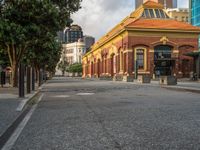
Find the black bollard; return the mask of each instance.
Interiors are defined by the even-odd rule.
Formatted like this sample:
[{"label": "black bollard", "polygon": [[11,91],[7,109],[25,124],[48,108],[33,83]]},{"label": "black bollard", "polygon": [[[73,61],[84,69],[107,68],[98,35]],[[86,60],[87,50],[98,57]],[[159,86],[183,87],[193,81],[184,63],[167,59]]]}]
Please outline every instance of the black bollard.
[{"label": "black bollard", "polygon": [[28,66],[26,72],[26,79],[27,77],[26,82],[27,94],[30,94],[31,92],[31,67]]},{"label": "black bollard", "polygon": [[32,68],[32,90],[35,91],[35,70],[36,69]]},{"label": "black bollard", "polygon": [[19,69],[19,97],[21,98],[25,97],[24,86],[24,80],[25,70],[24,72],[25,68],[23,64],[20,64]]},{"label": "black bollard", "polygon": [[6,84],[6,74],[3,70],[0,74],[0,79],[1,87],[4,87],[2,86]]},{"label": "black bollard", "polygon": [[39,86],[43,85],[42,84],[43,78],[42,74],[42,70],[40,68],[39,73]]}]

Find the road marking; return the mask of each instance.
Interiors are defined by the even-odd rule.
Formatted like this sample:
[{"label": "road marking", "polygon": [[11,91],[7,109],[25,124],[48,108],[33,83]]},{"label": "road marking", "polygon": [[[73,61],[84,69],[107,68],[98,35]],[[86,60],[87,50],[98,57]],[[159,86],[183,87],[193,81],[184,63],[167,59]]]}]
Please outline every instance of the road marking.
[{"label": "road marking", "polygon": [[39,102],[34,105],[33,106],[31,109],[22,121],[16,129],[9,139],[3,147],[2,150],[11,150],[15,143],[18,138],[28,122],[34,112],[37,107],[39,103],[42,99],[44,95],[45,94],[42,94],[39,99],[38,101]]},{"label": "road marking", "polygon": [[57,95],[52,97],[59,98],[67,98],[71,96],[68,95]]},{"label": "road marking", "polygon": [[93,95],[95,94],[93,93],[77,93],[76,95],[82,96]]}]

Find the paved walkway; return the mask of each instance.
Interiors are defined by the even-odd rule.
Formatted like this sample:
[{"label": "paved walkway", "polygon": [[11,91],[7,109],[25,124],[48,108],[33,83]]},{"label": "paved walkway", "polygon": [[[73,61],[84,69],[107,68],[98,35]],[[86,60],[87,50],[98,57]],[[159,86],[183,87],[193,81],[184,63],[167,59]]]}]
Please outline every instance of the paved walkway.
[{"label": "paved walkway", "polygon": [[17,110],[18,107],[23,108],[25,102],[34,95],[34,92],[33,92],[30,94],[26,94],[25,98],[19,98],[18,93],[18,89],[16,88],[14,88],[9,85],[5,85],[2,89],[2,87],[0,87],[0,136],[4,133],[7,128],[13,123],[16,118],[20,115],[21,111]]}]

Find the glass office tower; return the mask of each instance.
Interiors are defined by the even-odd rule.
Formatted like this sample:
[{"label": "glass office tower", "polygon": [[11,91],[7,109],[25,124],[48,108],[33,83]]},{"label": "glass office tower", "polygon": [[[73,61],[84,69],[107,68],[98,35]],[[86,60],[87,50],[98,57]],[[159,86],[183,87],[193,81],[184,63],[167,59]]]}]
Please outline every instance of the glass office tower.
[{"label": "glass office tower", "polygon": [[[190,12],[191,24],[195,26],[200,26],[200,0],[190,0]],[[199,50],[200,48],[200,36],[199,38]]]},{"label": "glass office tower", "polygon": [[200,0],[190,0],[190,4],[191,14],[191,21],[192,25],[196,26],[200,26]]}]

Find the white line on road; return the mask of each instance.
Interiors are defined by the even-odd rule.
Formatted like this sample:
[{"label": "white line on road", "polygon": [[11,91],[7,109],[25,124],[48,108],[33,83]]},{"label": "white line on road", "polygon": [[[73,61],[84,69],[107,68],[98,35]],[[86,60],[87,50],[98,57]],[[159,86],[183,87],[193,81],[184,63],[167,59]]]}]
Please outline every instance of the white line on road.
[{"label": "white line on road", "polygon": [[95,94],[93,93],[77,93],[76,95],[82,96],[93,95]]},{"label": "white line on road", "polygon": [[38,101],[39,102],[35,104],[28,113],[19,125],[11,136],[2,149],[3,150],[11,150],[13,146],[23,130],[26,125],[31,117],[36,108],[37,108],[38,104],[42,99],[44,95],[45,94],[42,94],[39,99]]}]

